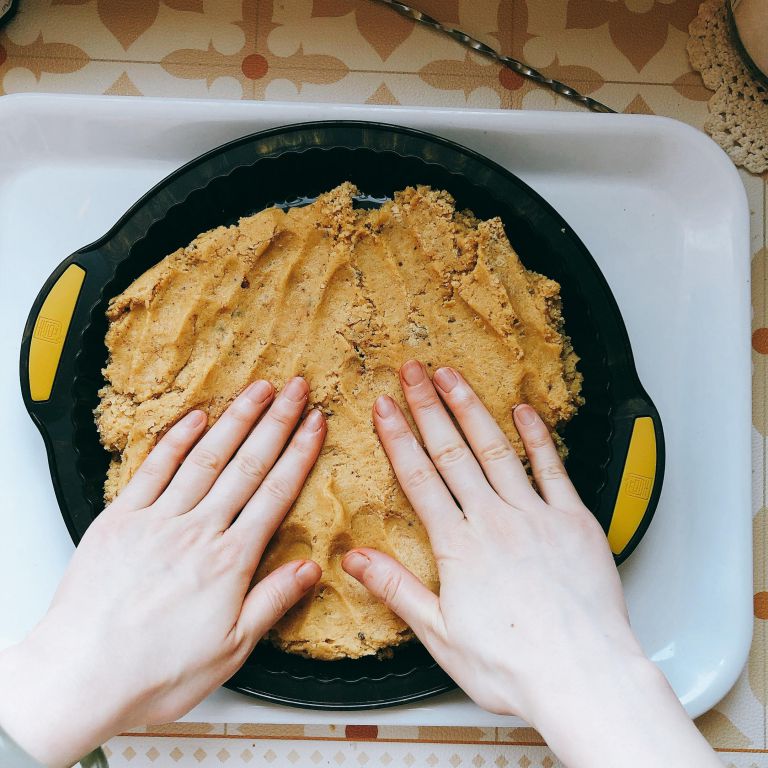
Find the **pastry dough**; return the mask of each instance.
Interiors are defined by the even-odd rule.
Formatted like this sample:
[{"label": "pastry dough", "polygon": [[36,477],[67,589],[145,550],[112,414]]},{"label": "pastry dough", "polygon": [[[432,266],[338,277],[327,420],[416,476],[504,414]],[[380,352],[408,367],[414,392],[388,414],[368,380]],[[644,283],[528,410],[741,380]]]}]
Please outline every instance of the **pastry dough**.
[{"label": "pastry dough", "polygon": [[302,493],[271,542],[259,569],[259,577],[292,558],[313,558],[323,567],[320,584],[270,632],[270,639],[283,649],[323,660],[374,654],[413,637],[410,629],[341,569],[340,558],[353,546],[374,546],[397,557],[433,590],[438,589],[438,574],[424,529],[400,489],[371,424],[371,406],[377,395],[387,393],[404,405],[396,371],[407,358],[418,358],[431,370],[446,364],[460,369],[523,455],[511,415],[515,404],[530,402],[553,429],[572,418],[580,402],[581,378],[569,339],[563,333],[558,283],[523,268],[498,219],[479,221],[469,212],[458,213],[449,194],[424,187],[404,189],[380,209],[362,209],[353,200],[358,191],[347,182],[303,208],[269,209],[205,233],[159,262],[109,303],[106,380],[95,415],[103,445],[114,454],[105,487],[106,501],[115,497],[169,426],[194,407],[206,410],[212,424],[237,394],[253,379],[266,378],[279,387],[293,375],[304,375],[310,386],[310,406],[319,406],[328,417],[328,434],[322,453]]}]

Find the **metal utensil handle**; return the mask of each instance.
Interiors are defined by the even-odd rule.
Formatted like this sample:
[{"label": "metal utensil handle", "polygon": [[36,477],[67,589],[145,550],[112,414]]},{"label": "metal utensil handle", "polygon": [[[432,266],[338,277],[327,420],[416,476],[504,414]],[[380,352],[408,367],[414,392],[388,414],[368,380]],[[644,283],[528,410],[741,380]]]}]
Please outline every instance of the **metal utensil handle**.
[{"label": "metal utensil handle", "polygon": [[105,754],[101,748],[101,746],[80,760],[81,768],[109,768],[109,764]]},{"label": "metal utensil handle", "polygon": [[445,25],[428,15],[397,0],[374,0],[387,6],[404,16],[449,36],[461,44],[500,63],[511,70],[548,88],[559,95],[581,104],[592,111],[602,113],[615,113],[616,111],[596,100],[580,93],[575,89],[560,81],[547,77],[535,69],[516,59],[501,54],[480,41],[461,31]]}]

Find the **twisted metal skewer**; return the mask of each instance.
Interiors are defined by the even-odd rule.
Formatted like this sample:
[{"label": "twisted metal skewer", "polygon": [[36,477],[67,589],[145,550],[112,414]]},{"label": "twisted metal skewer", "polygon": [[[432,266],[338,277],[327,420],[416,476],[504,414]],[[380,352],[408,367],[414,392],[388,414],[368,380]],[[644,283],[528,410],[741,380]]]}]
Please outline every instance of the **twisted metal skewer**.
[{"label": "twisted metal skewer", "polygon": [[573,101],[578,102],[592,111],[603,113],[615,113],[615,110],[596,100],[580,93],[566,84],[554,79],[547,77],[535,69],[513,58],[501,54],[480,41],[461,31],[444,25],[432,17],[397,0],[374,0],[387,6],[406,17],[449,36],[463,45],[500,63],[511,70],[548,88],[558,94]]}]

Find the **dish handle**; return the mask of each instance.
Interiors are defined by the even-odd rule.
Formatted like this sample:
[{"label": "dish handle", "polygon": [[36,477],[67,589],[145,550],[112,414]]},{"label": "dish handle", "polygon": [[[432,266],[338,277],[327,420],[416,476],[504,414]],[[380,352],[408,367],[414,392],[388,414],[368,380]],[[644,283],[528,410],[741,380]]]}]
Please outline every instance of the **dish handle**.
[{"label": "dish handle", "polygon": [[29,400],[33,403],[45,402],[51,398],[57,374],[59,370],[69,329],[86,275],[86,270],[78,264],[72,263],[63,271],[48,289],[41,292],[28,322],[29,334],[25,333],[26,371],[22,370],[22,380],[27,384]]},{"label": "dish handle", "polygon": [[659,498],[664,472],[664,442],[660,418],[653,407],[648,402],[636,403],[618,418],[612,439],[612,455],[617,459],[624,456],[615,492],[613,506],[607,527],[607,538],[615,558],[619,564],[628,557],[639,542],[651,521]]},{"label": "dish handle", "polygon": [[[97,247],[76,252],[59,265],[46,281],[31,307],[23,333],[19,359],[21,392],[26,409],[43,437],[56,496],[72,538],[77,543],[99,510],[93,503],[84,503],[83,493],[82,456],[76,445],[76,421],[72,411],[77,359],[83,347],[84,333],[91,323],[91,312],[99,300],[104,286],[114,274],[114,261]],[[81,406],[91,407],[80,395]]]}]

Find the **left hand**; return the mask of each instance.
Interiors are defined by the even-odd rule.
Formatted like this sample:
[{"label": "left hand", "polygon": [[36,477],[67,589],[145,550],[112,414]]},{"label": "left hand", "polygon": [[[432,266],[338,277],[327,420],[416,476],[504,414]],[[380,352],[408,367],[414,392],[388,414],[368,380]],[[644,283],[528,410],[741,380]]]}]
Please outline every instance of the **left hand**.
[{"label": "left hand", "polygon": [[308,560],[285,564],[253,587],[251,581],[265,547],[298,494],[319,453],[327,428],[322,413],[312,410],[280,456],[307,404],[308,388],[303,379],[294,378],[275,399],[273,387],[266,381],[255,382],[241,394],[201,440],[207,417],[198,410],[187,415],[167,433],[116,500],[91,525],[75,553],[47,614],[26,640],[0,654],[0,724],[18,744],[46,766],[68,766],[115,733],[140,725],[172,721],[184,714],[229,677],[242,665],[260,638],[320,578],[320,566]]}]

